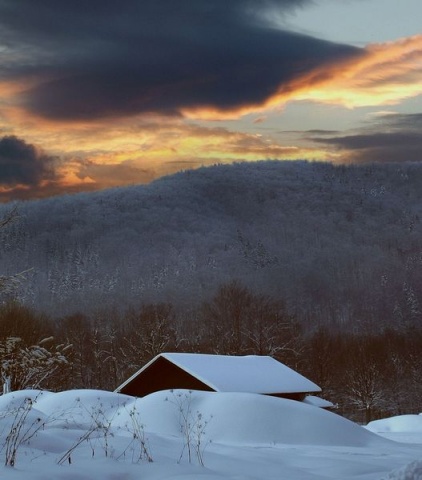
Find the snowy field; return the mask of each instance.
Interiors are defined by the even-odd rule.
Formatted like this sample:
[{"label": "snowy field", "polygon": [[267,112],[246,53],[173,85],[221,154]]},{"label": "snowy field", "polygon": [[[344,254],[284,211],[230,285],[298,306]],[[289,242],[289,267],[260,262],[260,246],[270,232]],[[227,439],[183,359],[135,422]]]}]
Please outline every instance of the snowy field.
[{"label": "snowy field", "polygon": [[138,399],[119,394],[93,390],[77,390],[58,393],[31,391],[13,392],[0,397],[0,424],[1,444],[0,461],[10,464],[0,468],[0,478],[19,480],[35,479],[86,480],[165,480],[222,480],[282,480],[356,479],[365,480],[422,480],[422,416],[408,415],[373,422],[364,428],[330,412],[302,403],[253,394],[188,392],[183,390],[160,392]]}]

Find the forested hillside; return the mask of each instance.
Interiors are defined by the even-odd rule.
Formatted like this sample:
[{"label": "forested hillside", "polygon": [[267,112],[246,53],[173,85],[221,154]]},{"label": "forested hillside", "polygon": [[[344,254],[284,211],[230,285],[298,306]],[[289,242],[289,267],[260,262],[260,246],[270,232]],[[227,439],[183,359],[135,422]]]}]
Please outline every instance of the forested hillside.
[{"label": "forested hillside", "polygon": [[[236,280],[256,294],[263,294],[284,302],[289,312],[306,326],[333,325],[353,330],[415,324],[422,319],[422,165],[411,164],[335,166],[325,163],[267,161],[219,166],[184,172],[160,179],[152,184],[18,203],[20,219],[1,231],[0,272],[5,275],[29,270],[17,293],[26,306],[58,316],[79,312],[94,313],[106,309],[121,311],[144,304],[163,302],[170,303],[179,311],[191,310],[212,297],[220,286]],[[1,207],[0,214],[11,208],[6,204]]]}]

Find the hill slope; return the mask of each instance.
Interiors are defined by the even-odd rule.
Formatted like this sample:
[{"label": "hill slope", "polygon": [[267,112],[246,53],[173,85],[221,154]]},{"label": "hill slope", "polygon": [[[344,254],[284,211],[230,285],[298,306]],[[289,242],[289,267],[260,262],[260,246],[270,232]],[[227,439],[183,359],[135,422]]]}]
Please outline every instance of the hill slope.
[{"label": "hill slope", "polygon": [[414,322],[422,319],[419,306],[422,301],[422,166],[414,164],[397,164],[341,167],[320,163],[267,161],[206,168],[165,177],[151,184],[55,198],[18,204],[22,220],[1,233],[0,272],[9,273],[32,268],[20,293],[24,302],[55,314],[113,306],[120,308],[144,302],[168,301],[183,307],[208,299],[222,283],[237,279],[253,290],[266,293],[283,300],[303,321],[347,323]]}]

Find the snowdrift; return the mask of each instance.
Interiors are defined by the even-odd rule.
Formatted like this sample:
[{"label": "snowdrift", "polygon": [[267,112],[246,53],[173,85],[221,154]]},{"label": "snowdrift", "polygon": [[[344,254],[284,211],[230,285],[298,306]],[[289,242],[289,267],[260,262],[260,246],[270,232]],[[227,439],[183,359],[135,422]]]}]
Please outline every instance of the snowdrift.
[{"label": "snowdrift", "polygon": [[[291,480],[356,480],[360,479],[377,480],[381,478],[415,480],[419,478],[420,464],[411,463],[420,455],[420,446],[399,444],[386,439],[335,414],[307,404],[255,394],[192,392],[184,390],[163,391],[138,399],[125,395],[95,390],[78,390],[56,393],[27,390],[0,396],[0,458],[3,462],[9,453],[16,447],[15,467],[0,467],[0,476],[17,480],[66,480],[93,480],[97,478],[108,480],[123,478],[127,480],[205,479],[216,480],[239,478],[253,480],[280,480],[280,472]],[[189,433],[192,458],[187,455],[187,429]],[[28,432],[27,441],[21,442],[22,434]]]},{"label": "snowdrift", "polygon": [[189,424],[194,430],[200,427],[202,431],[201,435],[205,441],[238,445],[274,445],[278,444],[352,446],[359,447],[382,444],[388,441],[335,414],[316,407],[295,401],[247,393],[216,393],[182,390],[162,391],[137,399],[126,395],[94,390],[75,390],[59,393],[41,392],[34,390],[27,390],[6,395],[0,398],[0,412],[13,408],[25,398],[32,398],[34,415],[43,415],[50,427],[72,429],[89,428],[93,422],[106,422],[111,428],[123,430],[131,423],[134,413],[146,432],[162,435],[181,437],[183,426]]},{"label": "snowdrift", "polygon": [[378,420],[373,421],[369,423],[366,427],[369,431],[376,433],[383,433],[392,432],[396,433],[407,432],[422,432],[422,415],[407,414],[409,415],[401,415],[389,418]]},{"label": "snowdrift", "polygon": [[202,422],[208,422],[206,429],[207,438],[214,442],[249,445],[264,444],[289,444],[365,446],[386,441],[361,427],[333,413],[295,401],[247,393],[215,393],[177,390],[173,392],[167,391],[157,392],[138,400],[138,409],[147,430],[166,435],[180,435],[180,417],[178,409],[190,410],[191,421],[195,423],[200,415]]}]

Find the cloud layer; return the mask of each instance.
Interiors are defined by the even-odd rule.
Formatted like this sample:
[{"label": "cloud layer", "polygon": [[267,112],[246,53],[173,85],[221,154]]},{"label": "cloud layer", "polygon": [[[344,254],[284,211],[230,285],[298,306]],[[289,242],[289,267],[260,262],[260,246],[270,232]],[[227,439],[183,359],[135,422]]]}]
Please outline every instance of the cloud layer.
[{"label": "cloud layer", "polygon": [[33,146],[14,136],[6,136],[0,139],[0,185],[12,187],[17,185],[35,187],[45,180],[50,180],[54,178],[52,167],[54,159],[38,150]]},{"label": "cloud layer", "polygon": [[[35,197],[149,181],[184,168],[243,160],[311,158],[318,160],[358,162],[422,160],[421,115],[376,115],[361,128],[362,116],[411,100],[414,113],[422,90],[422,34],[360,48],[325,41],[283,29],[281,19],[296,9],[312,4],[313,0],[90,0],[0,0],[0,198]],[[353,109],[355,121],[336,124],[337,116],[347,116]],[[238,120],[215,124],[207,120]],[[293,121],[295,132],[289,131],[289,118]]]},{"label": "cloud layer", "polygon": [[260,12],[274,9],[283,12],[308,4],[310,0],[180,0],[125,0],[123,8],[121,2],[92,0],[88,2],[60,0],[0,0],[0,41],[9,48],[6,52],[8,60],[2,74],[5,81],[30,79],[31,86],[20,96],[20,103],[33,113],[49,119],[62,120],[81,120],[132,115],[148,112],[179,116],[184,111],[203,109],[227,111],[261,104],[295,80],[324,65],[360,56],[363,52],[353,47],[335,44],[269,26],[260,16]]},{"label": "cloud layer", "polygon": [[342,60],[328,68],[323,66],[311,72],[311,74],[300,79],[292,87],[292,99],[297,100],[304,100],[337,105],[343,105],[348,108],[398,104],[402,100],[418,96],[422,91],[422,34],[381,44],[369,44],[363,51],[363,55]]},{"label": "cloud layer", "polygon": [[367,127],[353,134],[340,136],[324,137],[314,137],[313,141],[335,148],[342,153],[342,160],[357,163],[383,162],[422,161],[422,114],[390,114],[380,116],[376,125]]}]

